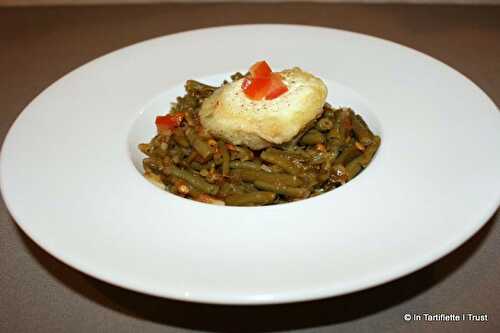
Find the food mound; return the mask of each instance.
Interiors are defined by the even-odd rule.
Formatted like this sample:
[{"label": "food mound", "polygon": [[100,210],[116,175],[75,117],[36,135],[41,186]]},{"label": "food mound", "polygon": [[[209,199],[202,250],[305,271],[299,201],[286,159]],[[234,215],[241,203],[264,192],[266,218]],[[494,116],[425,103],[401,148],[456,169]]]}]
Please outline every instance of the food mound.
[{"label": "food mound", "polygon": [[231,82],[224,81],[220,87],[214,87],[192,80],[185,82],[186,95],[177,98],[168,114],[156,117],[157,135],[148,143],[139,144],[139,149],[148,156],[143,160],[144,176],[156,185],[174,194],[202,202],[221,205],[252,206],[284,203],[312,197],[331,190],[348,182],[370,163],[380,144],[380,137],[373,134],[363,119],[349,108],[335,108],[326,103],[327,87],[320,79],[298,68],[274,72],[264,60],[253,65],[248,73],[244,75],[237,73],[231,76]]}]

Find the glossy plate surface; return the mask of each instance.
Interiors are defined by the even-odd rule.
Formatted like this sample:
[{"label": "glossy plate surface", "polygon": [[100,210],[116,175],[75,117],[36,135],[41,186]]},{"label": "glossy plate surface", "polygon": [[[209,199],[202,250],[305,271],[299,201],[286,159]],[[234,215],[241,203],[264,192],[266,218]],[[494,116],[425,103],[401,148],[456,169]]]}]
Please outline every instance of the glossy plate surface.
[{"label": "glossy plate surface", "polygon": [[[250,25],[203,29],[157,38],[122,49],[88,63],[57,81],[25,108],[10,130],[2,148],[0,170],[1,190],[11,214],[22,229],[38,244],[60,260],[90,275],[119,286],[154,295],[184,300],[217,303],[260,304],[306,300],[344,294],[380,284],[417,270],[452,251],[476,232],[496,210],[500,201],[500,115],[496,106],[479,88],[461,74],[433,58],[397,44],[361,34],[316,27],[277,25]],[[256,61],[265,59],[277,70],[298,66],[323,78],[329,86],[328,102],[354,107],[382,137],[382,144],[372,164],[361,174],[346,186],[315,198],[290,204],[253,208],[211,206],[179,198],[154,187],[140,175],[140,155],[135,148],[136,144],[147,141],[154,132],[154,115],[167,112],[186,79],[202,79],[215,84],[232,72],[245,69]]]}]

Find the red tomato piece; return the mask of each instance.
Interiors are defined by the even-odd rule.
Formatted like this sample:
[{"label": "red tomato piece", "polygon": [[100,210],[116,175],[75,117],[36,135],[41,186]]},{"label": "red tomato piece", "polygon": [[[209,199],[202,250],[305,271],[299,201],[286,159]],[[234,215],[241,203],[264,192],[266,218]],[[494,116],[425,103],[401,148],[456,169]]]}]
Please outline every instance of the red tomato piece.
[{"label": "red tomato piece", "polygon": [[252,80],[248,78],[245,78],[242,83],[242,89],[245,90],[247,89],[250,84],[251,84]]},{"label": "red tomato piece", "polygon": [[244,90],[244,92],[248,98],[255,100],[260,100],[266,96],[268,92],[268,90],[271,84],[271,82],[270,78],[252,78],[250,83]]},{"label": "red tomato piece", "polygon": [[250,73],[252,78],[265,78],[270,76],[272,72],[271,68],[270,67],[267,63],[266,61],[260,61],[256,63],[250,68]]},{"label": "red tomato piece", "polygon": [[270,81],[270,84],[266,95],[265,96],[266,99],[269,100],[276,98],[288,91],[287,87],[284,83],[279,73],[272,73]]},{"label": "red tomato piece", "polygon": [[180,125],[184,117],[184,113],[180,112],[181,113],[170,114],[163,116],[157,116],[156,119],[155,123],[157,127],[158,132],[163,133],[170,131],[174,129]]}]

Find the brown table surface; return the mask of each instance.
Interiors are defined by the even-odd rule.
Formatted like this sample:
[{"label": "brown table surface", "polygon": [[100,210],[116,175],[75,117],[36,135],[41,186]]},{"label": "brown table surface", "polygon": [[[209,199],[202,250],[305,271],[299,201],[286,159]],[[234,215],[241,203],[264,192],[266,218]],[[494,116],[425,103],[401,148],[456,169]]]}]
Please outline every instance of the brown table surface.
[{"label": "brown table surface", "polygon": [[[500,332],[500,230],[498,213],[472,238],[457,250],[439,261],[408,276],[372,289],[340,297],[301,303],[267,306],[221,306],[190,303],[151,297],[112,286],[85,275],[61,263],[35,244],[17,228],[2,202],[0,209],[0,332],[95,332],[99,331],[142,332],[224,331],[232,332],[251,331],[364,332],[390,331],[395,332]],[[145,39],[195,28],[242,23],[290,23],[326,26],[366,33],[395,41],[424,52],[451,65],[476,82],[498,105],[500,101],[500,7],[447,6],[297,4],[235,4],[112,6],[99,7],[9,8],[0,9],[0,136],[3,140],[9,127],[27,103],[50,84],[69,71],[100,55]],[[488,314],[488,322],[403,321],[404,313],[431,314]]]}]

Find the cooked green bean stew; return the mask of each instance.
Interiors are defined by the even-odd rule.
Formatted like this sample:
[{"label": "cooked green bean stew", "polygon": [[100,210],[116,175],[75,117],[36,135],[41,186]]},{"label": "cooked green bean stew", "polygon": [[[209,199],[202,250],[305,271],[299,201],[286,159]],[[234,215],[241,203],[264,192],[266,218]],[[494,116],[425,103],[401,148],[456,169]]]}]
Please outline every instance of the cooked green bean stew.
[{"label": "cooked green bean stew", "polygon": [[[380,137],[373,134],[361,117],[348,108],[334,108],[327,103],[323,106],[323,113],[288,143],[271,147],[260,151],[253,151],[247,147],[235,145],[213,137],[202,128],[198,116],[198,111],[205,98],[211,95],[217,87],[209,86],[189,79],[186,84],[186,95],[177,98],[177,102],[173,105],[169,115],[183,115],[179,119],[180,126],[167,133],[160,132],[148,143],[139,144],[139,150],[148,156],[143,161],[144,175],[150,181],[174,194],[202,202],[222,205],[245,206],[252,206],[284,203],[308,198],[327,192],[348,182],[369,164],[381,143]],[[235,81],[243,76],[237,73],[231,77]]]}]

